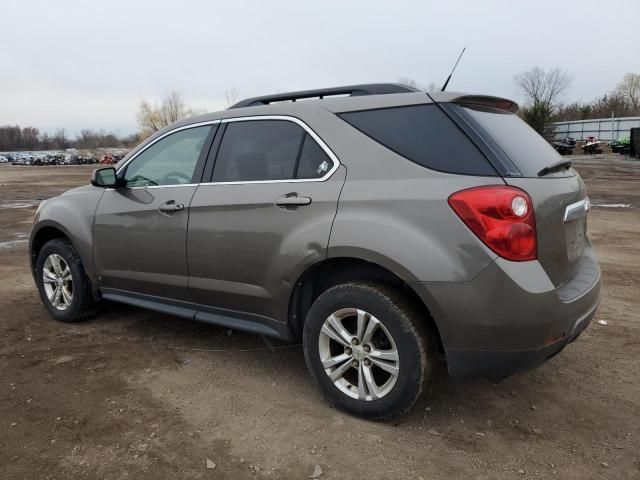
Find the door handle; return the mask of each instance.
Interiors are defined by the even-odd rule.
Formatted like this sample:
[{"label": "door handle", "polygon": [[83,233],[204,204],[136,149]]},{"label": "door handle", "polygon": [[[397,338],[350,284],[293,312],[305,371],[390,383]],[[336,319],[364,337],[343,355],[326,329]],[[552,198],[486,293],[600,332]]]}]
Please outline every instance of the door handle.
[{"label": "door handle", "polygon": [[301,196],[296,193],[291,193],[284,195],[275,200],[275,205],[280,207],[291,208],[308,205],[311,204],[312,200],[310,197]]},{"label": "door handle", "polygon": [[173,213],[184,210],[184,204],[180,203],[175,203],[175,200],[171,200],[164,203],[158,207],[159,211],[164,214]]}]

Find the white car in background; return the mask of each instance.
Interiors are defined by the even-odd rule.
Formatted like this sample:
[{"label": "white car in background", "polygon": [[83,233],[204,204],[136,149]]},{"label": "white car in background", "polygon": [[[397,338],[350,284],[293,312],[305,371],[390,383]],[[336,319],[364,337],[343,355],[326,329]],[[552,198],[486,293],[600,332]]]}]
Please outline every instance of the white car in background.
[{"label": "white car in background", "polygon": [[0,156],[0,163],[8,163],[8,159],[5,157],[1,155]]}]

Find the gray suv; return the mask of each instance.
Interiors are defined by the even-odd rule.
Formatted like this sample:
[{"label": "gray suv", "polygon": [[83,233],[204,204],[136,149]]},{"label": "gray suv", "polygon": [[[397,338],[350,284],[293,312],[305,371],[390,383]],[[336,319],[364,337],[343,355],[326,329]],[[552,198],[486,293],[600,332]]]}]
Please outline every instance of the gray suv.
[{"label": "gray suv", "polygon": [[576,338],[591,320],[599,303],[600,269],[586,233],[589,202],[582,180],[567,161],[515,115],[517,104],[503,98],[453,93],[424,93],[396,84],[371,84],[274,95],[244,100],[226,110],[181,121],[162,130],[136,148],[116,166],[95,170],[90,184],[41,203],[35,218],[30,241],[31,268],[43,303],[54,318],[70,323],[96,313],[100,300],[111,300],[287,341],[302,340],[307,367],[323,393],[339,408],[368,418],[389,419],[408,411],[425,388],[438,361],[445,360],[449,374],[504,376],[540,365]]}]

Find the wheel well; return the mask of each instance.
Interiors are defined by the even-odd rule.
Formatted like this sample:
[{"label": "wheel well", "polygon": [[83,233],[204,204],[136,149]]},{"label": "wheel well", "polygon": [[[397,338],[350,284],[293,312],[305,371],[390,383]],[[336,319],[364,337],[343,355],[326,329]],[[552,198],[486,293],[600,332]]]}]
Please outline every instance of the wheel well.
[{"label": "wheel well", "polygon": [[328,289],[336,285],[344,283],[362,281],[382,283],[395,289],[403,294],[422,313],[427,325],[436,335],[440,351],[444,352],[438,328],[428,308],[410,285],[392,272],[377,264],[360,259],[343,257],[325,260],[313,266],[304,273],[297,282],[290,300],[289,313],[289,322],[293,333],[296,338],[300,338],[306,316],[315,299]]},{"label": "wheel well", "polygon": [[60,230],[54,227],[48,226],[44,227],[37,232],[32,241],[31,250],[32,268],[35,268],[36,263],[38,255],[43,246],[49,241],[58,238],[68,239],[68,237]]}]

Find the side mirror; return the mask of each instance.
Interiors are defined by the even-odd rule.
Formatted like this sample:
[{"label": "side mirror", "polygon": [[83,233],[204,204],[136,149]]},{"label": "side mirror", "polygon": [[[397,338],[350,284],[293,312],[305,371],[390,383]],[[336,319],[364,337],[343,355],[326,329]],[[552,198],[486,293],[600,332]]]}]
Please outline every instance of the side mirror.
[{"label": "side mirror", "polygon": [[116,171],[114,167],[107,167],[94,170],[91,175],[91,184],[96,187],[109,188],[107,187],[116,188],[118,185],[118,180],[116,175]]}]

